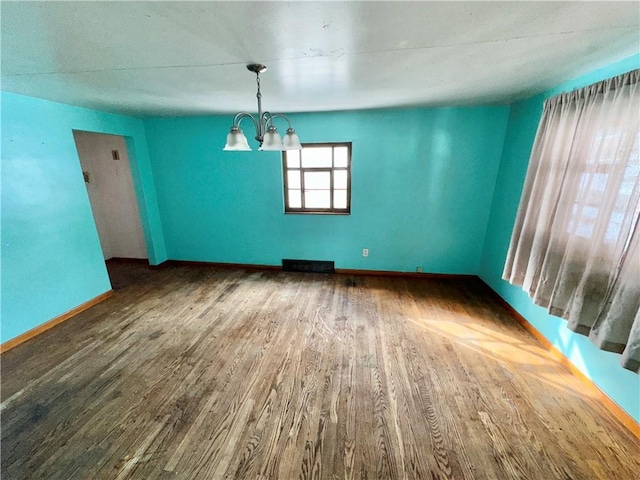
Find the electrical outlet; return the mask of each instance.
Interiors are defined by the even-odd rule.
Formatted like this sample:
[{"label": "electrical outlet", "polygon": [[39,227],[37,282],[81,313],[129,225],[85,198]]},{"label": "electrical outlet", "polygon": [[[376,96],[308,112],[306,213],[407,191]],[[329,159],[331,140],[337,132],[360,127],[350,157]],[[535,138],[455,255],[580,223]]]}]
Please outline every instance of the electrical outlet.
[{"label": "electrical outlet", "polygon": [[422,273],[423,271],[423,270],[422,266],[418,266],[416,269],[417,274],[418,273]]},{"label": "electrical outlet", "polygon": [[364,257],[368,257],[369,253],[369,249],[365,248],[362,251],[363,258]]}]

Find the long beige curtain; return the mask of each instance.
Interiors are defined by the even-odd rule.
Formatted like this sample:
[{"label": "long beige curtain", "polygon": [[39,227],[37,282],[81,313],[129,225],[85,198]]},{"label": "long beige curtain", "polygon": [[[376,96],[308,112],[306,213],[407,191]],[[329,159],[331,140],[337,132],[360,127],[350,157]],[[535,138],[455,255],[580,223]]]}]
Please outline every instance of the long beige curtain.
[{"label": "long beige curtain", "polygon": [[600,349],[622,353],[621,363],[625,368],[640,373],[640,197],[640,69],[584,88],[546,100],[531,156],[523,192],[502,278],[526,290],[536,304],[546,307],[551,314],[567,319],[569,328],[590,338]]}]

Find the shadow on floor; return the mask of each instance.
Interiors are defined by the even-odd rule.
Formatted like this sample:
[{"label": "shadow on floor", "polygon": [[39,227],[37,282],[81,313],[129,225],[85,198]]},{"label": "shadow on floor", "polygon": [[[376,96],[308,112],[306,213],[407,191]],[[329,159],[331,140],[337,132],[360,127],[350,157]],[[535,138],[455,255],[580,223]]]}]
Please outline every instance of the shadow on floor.
[{"label": "shadow on floor", "polygon": [[120,290],[129,286],[141,283],[147,278],[151,272],[148,260],[144,259],[119,259],[113,258],[105,261],[113,290]]}]

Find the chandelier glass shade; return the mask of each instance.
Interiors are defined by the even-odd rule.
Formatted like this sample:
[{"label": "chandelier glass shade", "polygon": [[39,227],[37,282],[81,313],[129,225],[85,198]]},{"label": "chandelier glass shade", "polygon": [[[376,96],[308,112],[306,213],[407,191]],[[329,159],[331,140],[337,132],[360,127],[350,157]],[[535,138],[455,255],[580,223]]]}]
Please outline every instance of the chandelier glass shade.
[{"label": "chandelier glass shade", "polygon": [[[302,148],[298,137],[291,125],[290,121],[285,115],[276,113],[263,112],[261,103],[262,95],[260,89],[260,74],[266,70],[266,66],[259,64],[249,64],[246,69],[256,73],[258,112],[256,116],[246,112],[240,112],[235,115],[233,120],[233,124],[227,136],[227,141],[223,150],[230,151],[250,151],[251,149],[245,136],[240,127],[240,122],[246,118],[250,118],[253,122],[256,133],[255,138],[260,144],[259,150],[265,151],[270,150],[280,151],[285,150],[301,150]],[[281,118],[287,121],[288,125],[284,138],[281,138],[274,124],[274,118]]]}]

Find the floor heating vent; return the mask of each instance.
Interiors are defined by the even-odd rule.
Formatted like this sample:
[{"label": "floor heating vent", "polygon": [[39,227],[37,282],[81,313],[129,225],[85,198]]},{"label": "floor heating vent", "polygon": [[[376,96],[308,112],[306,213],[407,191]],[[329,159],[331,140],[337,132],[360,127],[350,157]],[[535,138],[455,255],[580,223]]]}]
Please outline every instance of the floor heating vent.
[{"label": "floor heating vent", "polygon": [[324,261],[304,260],[282,259],[282,267],[283,271],[296,272],[325,273],[334,273],[335,271],[333,261]]}]

